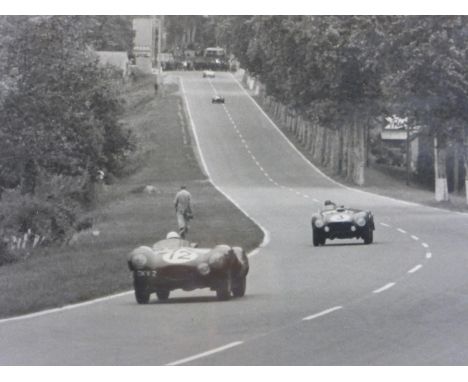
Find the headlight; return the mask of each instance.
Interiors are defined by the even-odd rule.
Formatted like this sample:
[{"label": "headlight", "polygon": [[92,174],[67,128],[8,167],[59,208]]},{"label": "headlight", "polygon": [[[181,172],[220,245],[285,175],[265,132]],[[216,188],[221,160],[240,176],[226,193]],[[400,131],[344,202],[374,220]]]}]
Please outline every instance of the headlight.
[{"label": "headlight", "polygon": [[200,263],[197,267],[198,270],[201,275],[205,276],[209,274],[210,272],[210,268],[208,264],[206,263]]},{"label": "headlight", "polygon": [[366,221],[365,217],[361,216],[359,217],[355,220],[357,225],[361,227],[365,226],[366,225]]},{"label": "headlight", "polygon": [[323,220],[319,219],[316,219],[314,223],[317,228],[321,228],[325,225],[324,224]]}]

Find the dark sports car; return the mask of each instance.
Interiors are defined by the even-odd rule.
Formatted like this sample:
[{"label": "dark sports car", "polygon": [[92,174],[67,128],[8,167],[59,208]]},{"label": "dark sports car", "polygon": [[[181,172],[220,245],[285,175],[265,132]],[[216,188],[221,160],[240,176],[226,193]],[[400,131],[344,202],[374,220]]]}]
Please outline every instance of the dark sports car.
[{"label": "dark sports car", "polygon": [[224,97],[218,95],[213,97],[212,98],[212,103],[223,104],[225,103],[225,101]]},{"label": "dark sports car", "polygon": [[317,213],[313,215],[311,223],[312,225],[312,237],[314,246],[324,245],[327,239],[362,238],[365,244],[369,244],[373,242],[373,232],[375,228],[373,215],[370,211],[366,211],[338,206],[330,201],[326,201],[324,208]]},{"label": "dark sports car", "polygon": [[248,258],[241,247],[231,247],[227,245],[218,245],[211,249],[194,248],[189,241],[175,238],[158,241],[152,248],[145,246],[139,247],[132,251],[127,258],[129,267],[133,274],[136,301],[140,304],[148,304],[151,293],[156,293],[159,300],[167,300],[171,291],[177,289],[188,291],[200,288],[209,288],[215,291],[219,300],[228,300],[231,296],[238,297],[244,296],[246,288],[246,277],[249,270]]}]

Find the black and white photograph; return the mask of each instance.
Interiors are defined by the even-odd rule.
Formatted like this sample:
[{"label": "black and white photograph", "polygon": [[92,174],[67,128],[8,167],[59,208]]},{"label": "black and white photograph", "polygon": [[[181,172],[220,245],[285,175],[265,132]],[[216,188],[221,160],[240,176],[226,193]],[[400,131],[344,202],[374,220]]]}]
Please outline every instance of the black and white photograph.
[{"label": "black and white photograph", "polygon": [[[391,366],[468,366],[468,18],[466,10],[431,8],[382,10],[360,7],[334,10],[250,8],[244,3],[231,11],[181,2],[175,9],[106,8],[73,9],[28,7],[0,12],[0,366],[285,366],[282,376],[329,378],[312,366],[328,366],[347,375],[347,366],[381,367],[382,378]],[[228,374],[237,367],[216,370],[216,381]],[[268,378],[274,378],[275,369],[266,369]],[[310,367],[296,375],[298,365]]]}]

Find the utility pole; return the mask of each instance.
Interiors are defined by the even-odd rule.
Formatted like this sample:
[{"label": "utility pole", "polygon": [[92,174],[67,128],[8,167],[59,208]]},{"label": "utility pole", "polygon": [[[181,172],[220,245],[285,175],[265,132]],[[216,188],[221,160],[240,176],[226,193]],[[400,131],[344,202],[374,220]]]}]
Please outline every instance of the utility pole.
[{"label": "utility pole", "polygon": [[158,26],[158,37],[157,54],[157,58],[156,56],[157,62],[157,72],[159,76],[162,72],[161,59],[162,39],[164,17],[162,14],[160,17],[159,15]]}]

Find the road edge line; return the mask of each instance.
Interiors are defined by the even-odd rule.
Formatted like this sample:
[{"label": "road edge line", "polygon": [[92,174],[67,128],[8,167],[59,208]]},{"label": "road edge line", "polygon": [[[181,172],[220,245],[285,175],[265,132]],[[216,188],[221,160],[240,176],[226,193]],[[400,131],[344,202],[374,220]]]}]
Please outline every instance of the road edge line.
[{"label": "road edge line", "polygon": [[183,83],[183,79],[179,76],[178,76],[182,97],[184,101],[185,109],[192,132],[194,137],[196,149],[200,158],[202,165],[207,176],[209,182],[224,196],[242,212],[246,216],[254,222],[262,231],[264,235],[263,239],[259,247],[261,248],[265,247],[269,244],[270,240],[270,235],[269,231],[265,228],[255,219],[250,216],[245,210],[240,207],[240,205],[227,194],[217,185],[216,185],[212,179],[202,152],[198,136],[196,125],[193,119]]}]

